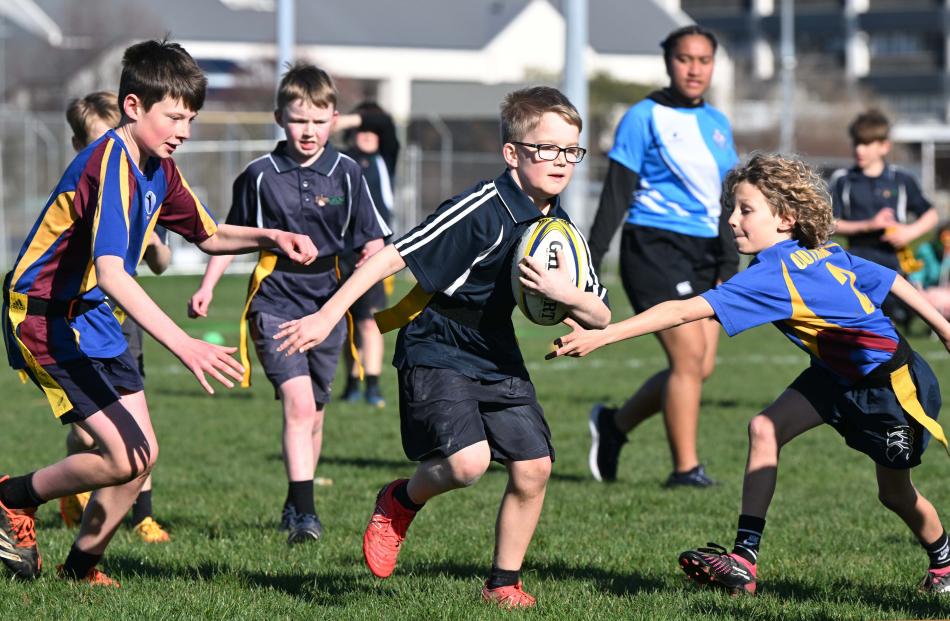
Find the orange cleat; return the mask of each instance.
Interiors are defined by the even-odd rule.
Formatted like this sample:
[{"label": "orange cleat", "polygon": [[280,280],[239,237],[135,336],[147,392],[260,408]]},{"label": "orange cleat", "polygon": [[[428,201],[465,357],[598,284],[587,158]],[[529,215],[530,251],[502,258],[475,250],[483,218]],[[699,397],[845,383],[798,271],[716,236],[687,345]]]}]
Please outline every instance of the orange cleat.
[{"label": "orange cleat", "polygon": [[523,590],[521,580],[515,585],[498,587],[493,589],[489,589],[486,584],[482,590],[482,597],[483,601],[493,604],[501,608],[507,609],[520,608],[530,608],[536,606],[536,598]]},{"label": "orange cleat", "polygon": [[95,567],[90,568],[90,569],[84,578],[78,579],[69,578],[65,576],[63,571],[64,565],[61,564],[56,567],[57,576],[64,579],[73,580],[77,582],[85,583],[93,587],[107,587],[120,588],[120,583]]},{"label": "orange cleat", "polygon": [[380,578],[386,578],[391,575],[395,567],[402,543],[405,539],[407,530],[417,512],[404,508],[393,496],[393,491],[397,485],[405,484],[408,479],[399,479],[383,487],[378,494],[376,505],[363,537],[363,551],[366,564],[374,575]]},{"label": "orange cleat", "polygon": [[[35,509],[9,509],[0,502],[0,557],[7,568],[15,577],[23,579],[37,579],[41,572],[42,559],[36,542],[34,517]],[[2,476],[0,483],[10,477]]]}]

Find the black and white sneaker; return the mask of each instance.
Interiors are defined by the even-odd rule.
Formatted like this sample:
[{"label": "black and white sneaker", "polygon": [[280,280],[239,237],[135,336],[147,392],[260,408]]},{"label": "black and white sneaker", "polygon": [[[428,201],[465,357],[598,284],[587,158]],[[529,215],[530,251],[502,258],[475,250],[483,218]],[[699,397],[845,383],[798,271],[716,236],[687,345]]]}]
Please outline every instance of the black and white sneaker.
[{"label": "black and white sneaker", "polygon": [[287,542],[292,545],[320,539],[323,531],[321,523],[318,516],[314,514],[298,514],[296,520],[290,530]]},{"label": "black and white sneaker", "polygon": [[620,452],[622,447],[627,441],[627,436],[617,429],[612,419],[615,410],[607,407],[602,404],[594,404],[589,417],[589,428],[591,436],[591,446],[589,454],[589,468],[594,479],[603,482],[611,482],[616,480]]},{"label": "black and white sneaker", "polygon": [[669,488],[680,487],[696,487],[703,488],[712,486],[717,483],[707,475],[703,465],[700,464],[690,470],[682,473],[675,472],[671,473],[665,483],[665,487]]}]

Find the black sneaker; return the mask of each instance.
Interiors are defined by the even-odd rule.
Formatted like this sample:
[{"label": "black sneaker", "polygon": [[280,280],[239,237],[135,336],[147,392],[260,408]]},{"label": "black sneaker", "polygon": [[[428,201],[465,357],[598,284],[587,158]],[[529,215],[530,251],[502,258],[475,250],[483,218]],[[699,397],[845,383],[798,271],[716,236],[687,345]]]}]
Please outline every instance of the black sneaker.
[{"label": "black sneaker", "polygon": [[679,557],[679,564],[689,579],[700,585],[709,585],[724,589],[734,595],[741,594],[754,594],[756,589],[756,566],[737,555],[728,553],[724,547],[714,543],[708,543],[708,547],[703,547],[681,553]]},{"label": "black sneaker", "polygon": [[670,488],[682,486],[703,488],[715,485],[715,481],[708,477],[702,464],[701,464],[688,471],[680,473],[676,472],[671,473],[665,483],[665,487]]},{"label": "black sneaker", "polygon": [[367,387],[365,395],[365,400],[370,406],[378,408],[385,408],[386,403],[378,386]]},{"label": "black sneaker", "polygon": [[[42,561],[35,538],[34,517],[35,509],[9,509],[0,502],[0,559],[10,572],[17,578],[31,580],[40,577]],[[5,480],[9,477],[3,476],[0,481]]]},{"label": "black sneaker", "polygon": [[281,515],[281,519],[278,528],[279,531],[290,531],[297,519],[298,514],[294,505],[292,504],[288,504],[284,506]]},{"label": "black sneaker", "polygon": [[615,410],[606,407],[602,404],[595,404],[592,409],[589,418],[589,428],[591,436],[591,446],[589,454],[589,468],[594,479],[598,481],[607,482],[615,481],[621,448],[627,441],[627,436],[617,429],[612,419]]},{"label": "black sneaker", "polygon": [[321,523],[318,516],[314,514],[299,514],[291,529],[287,540],[288,544],[297,544],[320,539],[323,531]]}]

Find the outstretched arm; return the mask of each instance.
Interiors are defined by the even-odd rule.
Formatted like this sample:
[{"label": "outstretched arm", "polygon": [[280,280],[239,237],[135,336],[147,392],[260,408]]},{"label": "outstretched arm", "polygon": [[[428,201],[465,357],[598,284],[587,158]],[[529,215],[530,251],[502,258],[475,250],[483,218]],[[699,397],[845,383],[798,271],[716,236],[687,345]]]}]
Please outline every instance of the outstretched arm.
[{"label": "outstretched arm", "polygon": [[554,341],[557,350],[545,357],[549,359],[560,356],[582,357],[603,346],[622,340],[656,332],[716,315],[711,305],[700,295],[686,300],[676,300],[660,303],[639,314],[617,323],[611,324],[602,330],[586,330],[572,320],[564,320],[572,328],[572,332]]},{"label": "outstretched arm", "polygon": [[320,310],[308,316],[281,324],[281,331],[274,336],[275,339],[284,339],[277,351],[286,351],[287,355],[304,352],[322,343],[342,317],[349,307],[377,282],[403,269],[406,265],[404,260],[393,245],[388,245],[371,257],[359,268],[353,274],[327,302]]},{"label": "outstretched arm", "polygon": [[921,317],[942,341],[945,347],[950,351],[950,324],[921,294],[918,290],[903,277],[898,274],[890,291],[899,299]]},{"label": "outstretched arm", "polygon": [[243,368],[240,363],[230,356],[237,350],[232,347],[223,347],[192,338],[176,325],[145,292],[137,282],[124,269],[123,259],[117,256],[105,255],[94,259],[97,281],[102,290],[120,306],[151,335],[180,359],[183,364],[194,374],[204,389],[210,394],[215,394],[205,375],[210,375],[229,388],[234,384],[228,377],[239,382],[243,374]]},{"label": "outstretched arm", "polygon": [[305,265],[312,263],[317,258],[317,249],[308,236],[275,229],[269,229],[222,224],[212,236],[197,244],[202,251],[210,255],[237,254],[247,253],[262,249],[280,248],[292,260]]}]

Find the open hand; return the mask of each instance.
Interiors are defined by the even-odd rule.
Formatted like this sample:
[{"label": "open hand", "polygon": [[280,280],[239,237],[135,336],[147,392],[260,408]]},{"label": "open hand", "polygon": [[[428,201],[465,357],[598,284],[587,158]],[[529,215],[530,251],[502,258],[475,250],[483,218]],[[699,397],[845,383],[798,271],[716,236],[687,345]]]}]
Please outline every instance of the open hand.
[{"label": "open hand", "polygon": [[285,340],[278,346],[277,351],[285,351],[287,356],[297,353],[302,353],[322,343],[333,329],[334,324],[322,318],[319,311],[305,317],[280,324],[281,330],[272,338]]},{"label": "open hand", "polygon": [[562,322],[573,330],[569,333],[554,340],[554,350],[544,357],[548,360],[562,356],[581,357],[586,356],[605,344],[603,337],[603,330],[589,330],[582,327],[575,321],[568,317]]},{"label": "open hand", "polygon": [[277,236],[275,240],[276,246],[284,252],[288,258],[298,263],[305,265],[310,265],[316,258],[319,252],[308,235],[281,231]]},{"label": "open hand", "polygon": [[174,352],[185,366],[192,372],[208,394],[215,394],[205,375],[206,373],[228,388],[232,388],[234,384],[228,377],[239,382],[243,379],[244,367],[232,356],[238,348],[217,345],[189,337],[185,343]]}]

